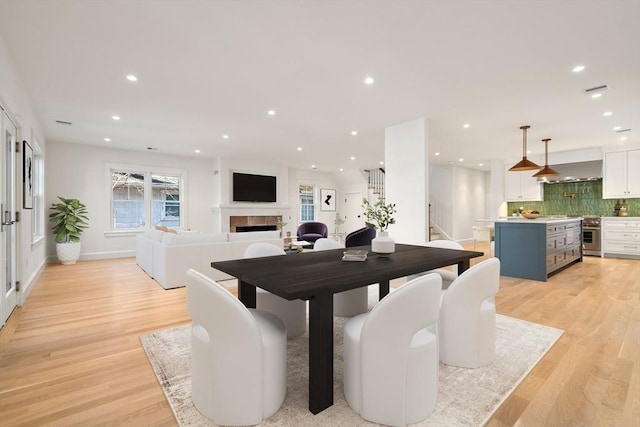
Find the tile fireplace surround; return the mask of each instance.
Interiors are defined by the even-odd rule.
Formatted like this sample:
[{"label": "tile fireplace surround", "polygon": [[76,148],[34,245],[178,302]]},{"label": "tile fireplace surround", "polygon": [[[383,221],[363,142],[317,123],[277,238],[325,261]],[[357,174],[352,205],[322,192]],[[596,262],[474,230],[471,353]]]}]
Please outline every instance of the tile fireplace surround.
[{"label": "tile fireplace surround", "polygon": [[230,216],[229,227],[230,232],[237,232],[237,227],[258,226],[277,226],[278,216]]}]

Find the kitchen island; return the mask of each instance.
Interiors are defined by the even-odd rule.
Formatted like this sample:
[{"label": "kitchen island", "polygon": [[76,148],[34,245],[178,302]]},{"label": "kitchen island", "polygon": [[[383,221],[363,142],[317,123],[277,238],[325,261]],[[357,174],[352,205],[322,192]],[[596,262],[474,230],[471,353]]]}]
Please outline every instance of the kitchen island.
[{"label": "kitchen island", "polygon": [[573,218],[541,217],[536,219],[516,218],[495,221],[495,256],[501,260],[501,275],[541,281],[547,281],[548,277],[569,267],[578,262],[582,262],[582,218]]}]

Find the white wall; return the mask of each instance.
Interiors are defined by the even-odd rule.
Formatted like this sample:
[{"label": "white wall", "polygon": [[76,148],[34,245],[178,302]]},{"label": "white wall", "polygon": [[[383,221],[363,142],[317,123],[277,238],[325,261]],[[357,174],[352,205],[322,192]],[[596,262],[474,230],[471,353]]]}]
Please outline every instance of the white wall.
[{"label": "white wall", "polygon": [[451,166],[430,165],[430,179],[429,183],[430,191],[431,215],[431,222],[441,230],[444,235],[442,238],[453,238],[453,224],[454,218],[453,214],[454,198],[452,197],[453,191],[453,170]]},{"label": "white wall", "polygon": [[[26,140],[32,144],[35,138],[38,142],[41,151],[46,151],[47,145],[30,98],[24,86],[10,54],[1,35],[0,36],[0,102],[3,106],[17,122],[18,126],[17,141]],[[18,303],[22,305],[33,288],[34,284],[45,265],[45,245],[43,240],[32,245],[31,236],[32,210],[22,209],[22,164],[20,155],[16,162],[16,208],[20,211],[21,219],[16,225],[17,229],[17,278],[21,283],[21,289],[18,295]],[[1,257],[4,247],[0,251]]]},{"label": "white wall", "polygon": [[[316,192],[315,196],[316,204],[316,221],[326,224],[330,233],[335,232],[335,222],[336,212],[340,212],[343,193],[336,174],[311,170],[299,169],[289,169],[289,199],[291,202],[290,221],[285,229],[292,232],[295,236],[297,228],[300,223],[298,197],[299,185],[303,184],[314,185]],[[336,189],[336,211],[320,211],[320,189]]]},{"label": "white wall", "polygon": [[[212,209],[214,194],[214,161],[188,157],[171,156],[153,152],[128,151],[109,148],[50,141],[45,159],[47,191],[45,205],[49,206],[57,200],[57,196],[76,198],[87,205],[90,221],[90,226],[81,237],[82,247],[81,259],[111,258],[135,255],[135,233],[129,233],[123,236],[108,236],[104,234],[109,230],[109,198],[107,180],[107,164],[126,164],[187,170],[187,189],[186,198],[187,216],[185,226],[205,232],[212,232],[214,228],[214,217]],[[55,246],[52,236],[48,236],[47,254],[55,259]]]},{"label": "white wall", "polygon": [[479,219],[483,219],[486,211],[486,189],[485,185],[487,172],[461,167],[453,166],[453,191],[451,195],[453,202],[453,209],[451,212],[453,219],[453,234],[454,240],[460,240],[472,238],[473,233],[471,228],[475,225],[485,225],[474,220]]}]

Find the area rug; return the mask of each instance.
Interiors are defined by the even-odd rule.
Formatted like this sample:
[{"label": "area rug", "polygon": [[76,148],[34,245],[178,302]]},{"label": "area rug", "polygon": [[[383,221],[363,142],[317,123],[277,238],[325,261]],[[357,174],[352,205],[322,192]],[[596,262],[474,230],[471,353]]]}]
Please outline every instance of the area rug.
[{"label": "area rug", "polygon": [[[439,375],[439,390],[436,408],[428,418],[414,426],[483,426],[493,413],[559,338],[563,334],[561,330],[504,316],[497,314],[497,359],[491,365],[476,369],[458,368],[440,364]],[[307,333],[288,341],[288,381],[286,398],[280,410],[272,417],[262,422],[259,426],[372,426],[377,425],[363,420],[345,402],[342,387],[342,336],[344,323],[348,318],[336,317],[334,321],[334,405],[316,415],[308,411],[308,337]],[[170,405],[180,426],[216,426],[210,420],[204,417],[196,410],[191,401],[190,358],[190,324],[180,327],[161,331],[141,336],[140,339]]]}]

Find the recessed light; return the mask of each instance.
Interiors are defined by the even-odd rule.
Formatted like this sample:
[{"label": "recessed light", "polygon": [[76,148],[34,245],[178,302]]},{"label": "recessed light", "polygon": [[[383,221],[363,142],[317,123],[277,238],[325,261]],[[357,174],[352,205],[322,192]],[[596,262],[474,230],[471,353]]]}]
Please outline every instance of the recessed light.
[{"label": "recessed light", "polygon": [[367,85],[372,85],[374,82],[375,81],[373,77],[368,76],[368,77],[365,78],[364,83]]},{"label": "recessed light", "polygon": [[340,173],[341,172],[345,170],[342,168],[339,169]]},{"label": "recessed light", "polygon": [[297,150],[298,151],[302,151],[302,147],[298,147]]},{"label": "recessed light", "polygon": [[113,114],[112,119],[117,121],[120,120],[120,116],[114,115]]},{"label": "recessed light", "polygon": [[355,156],[351,156],[350,159],[351,160],[355,160]]},{"label": "recessed light", "polygon": [[201,150],[197,149],[196,148],[195,153],[200,153],[200,151]]},{"label": "recessed light", "polygon": [[229,135],[228,134],[224,134],[223,136],[222,134],[223,139],[229,139]]},{"label": "recessed light", "polygon": [[436,156],[439,156],[440,154],[441,153],[437,152],[433,154]]},{"label": "recessed light", "polygon": [[626,135],[625,137],[621,137],[620,140],[621,141],[626,141],[627,139]]},{"label": "recessed light", "polygon": [[478,166],[482,167],[483,165],[483,163],[479,163]]},{"label": "recessed light", "polygon": [[594,99],[599,98],[603,95],[600,93],[594,93],[596,94],[592,94],[591,97]]},{"label": "recessed light", "polygon": [[273,110],[268,110],[267,113],[268,115],[273,116],[277,113]]},{"label": "recessed light", "polygon": [[609,111],[608,112],[604,112],[603,115],[605,117],[613,116],[612,115],[613,113]]},{"label": "recessed light", "polygon": [[469,128],[470,126],[470,124],[463,124],[463,128]]},{"label": "recessed light", "polygon": [[354,130],[355,131],[351,131],[351,135],[355,136],[356,134],[357,136],[358,132]]},{"label": "recessed light", "polygon": [[311,167],[312,169],[316,169],[316,165],[312,164]]},{"label": "recessed light", "polygon": [[384,161],[380,161],[379,163],[380,165],[384,165]]},{"label": "recessed light", "polygon": [[132,82],[135,82],[139,79],[134,75],[130,74],[126,76],[126,79]]},{"label": "recessed light", "polygon": [[533,152],[530,150],[525,151],[528,153],[526,154],[530,154]]},{"label": "recessed light", "polygon": [[460,162],[464,162],[464,158],[459,158],[458,161]]},{"label": "recessed light", "polygon": [[577,73],[583,71],[585,68],[585,66],[581,65],[577,65],[579,66],[575,66],[572,70],[572,72]]},{"label": "recessed light", "polygon": [[621,126],[616,126],[612,128],[614,129],[612,130],[617,131],[621,129]]},{"label": "recessed light", "polygon": [[105,143],[106,142],[110,142],[112,140],[109,138],[104,138]]}]

